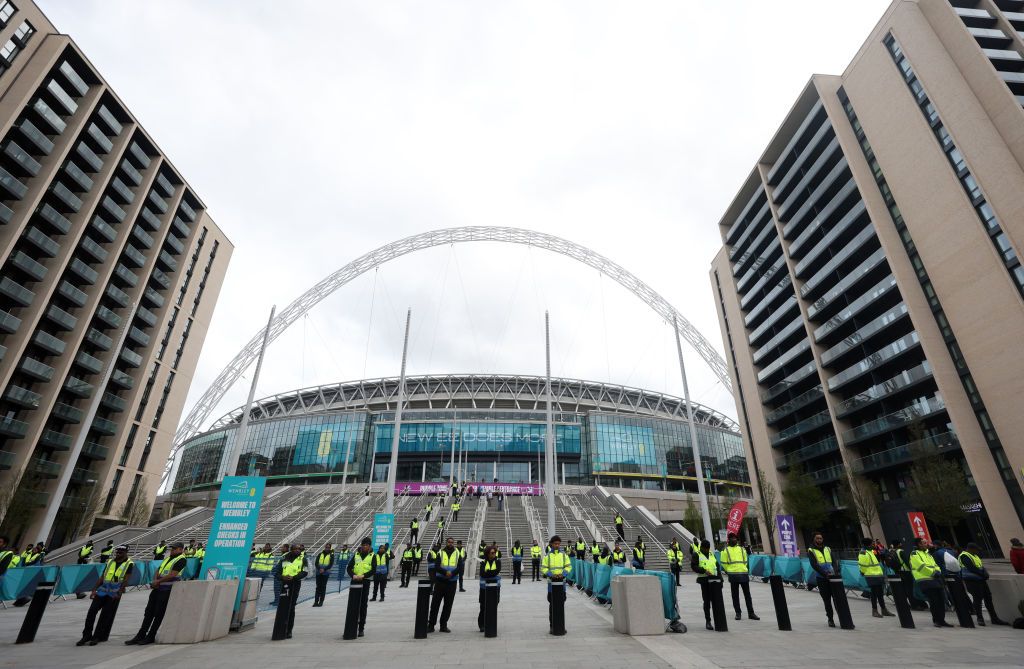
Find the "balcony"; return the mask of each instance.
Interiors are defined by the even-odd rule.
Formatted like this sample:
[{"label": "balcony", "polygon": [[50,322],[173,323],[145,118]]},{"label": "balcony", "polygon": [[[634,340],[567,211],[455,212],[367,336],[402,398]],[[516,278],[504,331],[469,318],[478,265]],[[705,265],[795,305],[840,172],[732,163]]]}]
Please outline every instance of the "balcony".
[{"label": "balcony", "polygon": [[157,308],[161,307],[165,301],[163,297],[158,293],[151,288],[147,286],[144,292],[145,297]]},{"label": "balcony", "polygon": [[77,307],[83,307],[85,304],[88,298],[87,294],[74,286],[66,280],[61,282],[58,288],[58,293],[65,297]]},{"label": "balcony", "polygon": [[184,246],[176,237],[172,235],[168,235],[165,240],[166,245],[172,248],[175,254],[178,255],[182,254],[184,250]]},{"label": "balcony", "polygon": [[172,256],[162,249],[158,257],[161,262],[172,272],[176,271],[178,266],[177,261],[174,260]]},{"label": "balcony", "polygon": [[154,243],[154,238],[150,235],[140,226],[137,225],[133,227],[132,233],[137,242],[145,249],[150,249]]},{"label": "balcony", "polygon": [[126,347],[121,350],[120,359],[130,366],[133,367],[139,367],[142,362],[142,356],[129,349]]},{"label": "balcony", "polygon": [[93,172],[99,172],[102,168],[102,161],[96,153],[84,142],[79,142],[76,148],[76,153],[83,159]]},{"label": "balcony", "polygon": [[109,153],[113,148],[113,144],[109,139],[95,123],[90,123],[87,128],[87,132],[91,138],[95,141],[97,145],[104,154]]},{"label": "balcony", "polygon": [[155,181],[156,185],[162,193],[162,196],[166,198],[171,198],[174,192],[174,188],[168,179],[162,174],[158,173]]},{"label": "balcony", "polygon": [[94,216],[91,222],[93,229],[108,242],[112,242],[116,239],[117,234],[113,227],[111,226],[99,216]]},{"label": "balcony", "polygon": [[817,369],[815,361],[812,361],[796,370],[782,381],[776,384],[768,389],[761,392],[761,399],[764,404],[773,401],[777,396],[798,385],[812,375],[818,376],[815,373]]},{"label": "balcony", "polygon": [[25,357],[18,368],[21,372],[37,380],[47,382],[53,379],[54,372],[54,368],[30,357]]},{"label": "balcony", "polygon": [[44,331],[38,330],[32,340],[34,343],[50,353],[56,355],[62,355],[66,347],[66,343],[54,336]]},{"label": "balcony", "polygon": [[133,246],[129,244],[125,246],[124,253],[124,257],[132,262],[135,267],[141,267],[146,264],[146,259],[145,255]]},{"label": "balcony", "polygon": [[46,429],[41,435],[39,443],[55,450],[63,451],[70,450],[72,443],[72,436],[53,430]]},{"label": "balcony", "polygon": [[105,351],[109,351],[113,344],[113,340],[111,338],[94,328],[90,328],[87,332],[85,338],[88,342]]},{"label": "balcony", "polygon": [[27,490],[23,492],[26,503],[33,508],[44,508],[48,505],[50,497],[50,493],[43,491]]},{"label": "balcony", "polygon": [[109,455],[109,448],[94,442],[87,442],[83,446],[82,455],[94,460],[106,460]]},{"label": "balcony", "polygon": [[120,327],[122,320],[122,318],[109,308],[101,305],[96,309],[96,316],[110,327],[115,328]]},{"label": "balcony", "polygon": [[827,381],[829,389],[833,392],[874,369],[878,368],[904,354],[904,352],[916,349],[921,345],[918,334],[914,331],[887,345],[855,364],[834,375]]},{"label": "balcony", "polygon": [[52,416],[65,423],[80,423],[84,415],[82,411],[73,406],[59,402],[54,405],[52,412]]},{"label": "balcony", "polygon": [[148,346],[150,340],[150,336],[135,326],[131,326],[129,333],[129,337],[135,342],[143,347]]},{"label": "balcony", "polygon": [[106,436],[111,436],[117,433],[118,425],[116,422],[103,418],[97,417],[93,419],[92,430]]},{"label": "balcony", "polygon": [[[138,282],[138,276],[122,264],[118,263],[115,269],[115,275],[129,285],[134,287]],[[130,246],[126,248],[131,248]]]},{"label": "balcony", "polygon": [[130,302],[130,296],[111,282],[107,287],[105,292],[107,296],[111,298],[114,302],[122,307],[127,307]]},{"label": "balcony", "polygon": [[913,386],[932,377],[932,371],[929,362],[925,361],[911,369],[902,371],[897,375],[873,386],[838,404],[836,408],[837,416],[842,417]]},{"label": "balcony", "polygon": [[839,449],[837,440],[833,435],[819,441],[786,454],[785,461],[777,466],[777,470],[786,471],[796,464],[818,457],[832,453],[836,453]]},{"label": "balcony", "polygon": [[843,475],[844,469],[843,465],[836,465],[807,473],[815,482],[821,485],[839,480]]},{"label": "balcony", "polygon": [[161,220],[147,207],[143,207],[141,211],[141,220],[148,226],[151,231],[155,232],[159,230],[161,226]]},{"label": "balcony", "polygon": [[183,238],[187,238],[191,232],[190,228],[181,218],[175,217],[173,221],[173,229]]},{"label": "balcony", "polygon": [[12,263],[31,277],[36,281],[40,281],[44,279],[47,273],[46,267],[33,259],[21,251],[17,251],[12,257]]},{"label": "balcony", "polygon": [[182,212],[189,221],[194,222],[196,217],[196,213],[194,209],[183,199],[179,206],[180,211]]},{"label": "balcony", "polygon": [[18,127],[24,136],[39,150],[38,152],[44,155],[48,155],[54,148],[54,143],[32,123],[26,117]]},{"label": "balcony", "polygon": [[121,163],[120,167],[124,172],[126,178],[133,183],[135,187],[141,186],[142,179],[142,175],[131,163],[126,157]]},{"label": "balcony", "polygon": [[149,202],[162,214],[166,213],[168,209],[168,206],[163,198],[162,199],[155,190],[151,190],[148,197]]},{"label": "balcony", "polygon": [[851,468],[855,473],[866,473],[893,466],[910,462],[925,455],[948,452],[961,449],[960,443],[956,433],[951,431],[942,433],[920,440],[893,447],[852,461]]},{"label": "balcony", "polygon": [[31,305],[35,296],[34,292],[26,288],[12,278],[5,276],[0,281],[0,293],[10,298],[18,304],[23,307]]},{"label": "balcony", "polygon": [[101,203],[104,209],[119,222],[123,222],[126,216],[126,212],[109,196],[105,196]]},{"label": "balcony", "polygon": [[71,228],[71,223],[66,217],[49,204],[45,204],[36,211],[39,217],[50,224],[61,234],[67,234]]},{"label": "balcony", "polygon": [[103,363],[97,358],[83,351],[78,354],[75,359],[75,363],[84,369],[94,374],[99,374],[103,367]]},{"label": "balcony", "polygon": [[77,467],[72,470],[71,481],[74,483],[79,484],[92,485],[97,482],[97,476],[96,472],[85,468]]},{"label": "balcony", "polygon": [[22,438],[27,434],[28,423],[14,419],[8,416],[0,416],[0,435],[8,437],[18,438]]},{"label": "balcony", "polygon": [[42,395],[16,385],[9,385],[3,394],[3,399],[15,405],[26,408],[34,409],[39,407]]},{"label": "balcony", "polygon": [[29,241],[47,257],[51,258],[56,256],[59,251],[60,247],[58,243],[34,226],[29,226],[25,233],[25,239]]},{"label": "balcony", "polygon": [[55,305],[51,305],[46,312],[46,316],[49,321],[57,326],[60,330],[67,331],[73,330],[77,323],[77,318]]},{"label": "balcony", "polygon": [[11,469],[13,466],[16,458],[16,454],[11,452],[5,451],[0,451],[0,470]]},{"label": "balcony", "polygon": [[105,262],[109,254],[107,250],[94,240],[89,237],[83,237],[80,243],[80,248],[88,254],[94,260],[99,263]]},{"label": "balcony", "polygon": [[21,319],[14,316],[3,310],[0,310],[0,332],[9,333],[15,333],[21,324]]},{"label": "balcony", "polygon": [[134,194],[123,182],[119,177],[115,177],[111,183],[111,187],[121,198],[124,203],[131,203],[134,199]]},{"label": "balcony", "polygon": [[154,281],[165,290],[170,288],[171,282],[168,276],[162,271],[156,268],[154,268],[151,275],[152,280]]},{"label": "balcony", "polygon": [[799,436],[824,425],[831,425],[831,419],[827,410],[826,410],[800,421],[794,425],[784,429],[770,439],[772,446],[777,446],[792,438]]},{"label": "balcony", "polygon": [[40,458],[33,458],[30,464],[31,470],[43,478],[57,478],[61,473],[62,469],[62,465],[58,463]]},{"label": "balcony", "polygon": [[868,306],[878,301],[886,295],[897,291],[896,279],[890,274],[864,294],[856,298],[844,309],[814,330],[813,335],[816,342],[822,342],[829,334],[842,326]]},{"label": "balcony", "polygon": [[805,338],[796,343],[793,347],[782,353],[773,361],[757,374],[757,379],[759,383],[764,383],[778,372],[782,370],[785,365],[802,356],[810,351],[810,342]]},{"label": "balcony", "polygon": [[915,401],[912,405],[877,419],[864,423],[844,432],[843,437],[844,444],[848,446],[853,444],[909,425],[938,412],[945,410],[944,400],[937,392],[934,397],[922,398]]},{"label": "balcony", "polygon": [[102,405],[113,411],[122,412],[127,408],[127,401],[120,397],[109,392],[105,392],[102,397],[101,400]]},{"label": "balcony", "polygon": [[139,147],[137,143],[133,142],[129,145],[129,152],[141,167],[143,169],[148,168],[151,162],[151,160],[147,154]]},{"label": "balcony", "polygon": [[134,385],[134,381],[132,377],[119,369],[115,369],[111,378],[111,382],[119,386],[124,389],[131,389]]},{"label": "balcony", "polygon": [[63,387],[65,390],[71,394],[81,398],[87,398],[91,396],[94,390],[94,386],[92,384],[73,376],[69,376]]},{"label": "balcony", "polygon": [[86,283],[90,285],[94,284],[98,277],[98,272],[94,270],[87,264],[80,259],[76,258],[72,260],[69,266],[71,270],[77,274]]},{"label": "balcony", "polygon": [[139,305],[136,312],[136,317],[149,326],[155,326],[157,321],[156,316],[149,310]]}]

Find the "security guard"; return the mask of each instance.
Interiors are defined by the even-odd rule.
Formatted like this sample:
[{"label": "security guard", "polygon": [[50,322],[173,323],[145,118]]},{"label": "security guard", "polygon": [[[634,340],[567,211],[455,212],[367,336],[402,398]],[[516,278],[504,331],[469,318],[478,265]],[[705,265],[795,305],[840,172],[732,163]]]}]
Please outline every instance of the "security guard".
[{"label": "security guard", "polygon": [[153,549],[153,560],[162,560],[165,554],[167,547],[166,540],[162,539]]},{"label": "security guard", "polygon": [[611,554],[608,548],[607,544],[602,545],[601,552],[597,559],[598,564],[604,565],[611,566]]},{"label": "security guard", "polygon": [[408,587],[413,571],[414,551],[411,544],[407,543],[401,557],[400,565],[401,569],[400,588],[404,588]]},{"label": "security guard", "polygon": [[452,521],[457,523],[459,513],[461,506],[460,502],[461,498],[455,498],[451,506],[452,516]]},{"label": "security guard", "polygon": [[620,540],[625,540],[624,531],[624,520],[620,513],[616,513],[614,520],[616,531]]},{"label": "security guard", "polygon": [[645,554],[644,543],[638,538],[634,546],[633,551],[632,564],[633,568],[643,570],[645,563]]},{"label": "security guard", "polygon": [[93,540],[88,540],[86,544],[79,549],[77,564],[87,564],[93,551]]},{"label": "security guard", "polygon": [[427,559],[427,574],[429,579],[433,580],[435,572],[438,556],[441,548],[440,543],[436,543],[428,552]]},{"label": "security guard", "polygon": [[335,562],[334,552],[331,544],[327,543],[316,559],[316,569],[314,601],[312,606],[317,607],[322,607],[326,594],[326,590]]},{"label": "security guard", "polygon": [[[885,587],[885,579],[883,569],[874,550],[874,543],[871,538],[862,538],[862,549],[858,556],[858,564],[860,572],[869,586],[869,590],[873,617],[894,616],[886,608],[884,591]],[[881,611],[877,610],[880,605]]]},{"label": "security guard", "polygon": [[[134,565],[128,557],[128,547],[124,545],[117,547],[113,560],[108,562],[89,595],[92,600],[88,611],[82,637],[75,645],[82,646],[88,643],[91,647],[108,640],[120,599],[124,593]],[[98,613],[100,623],[94,627]]]},{"label": "security guard", "polygon": [[910,558],[911,571],[916,584],[927,598],[935,627],[954,627],[945,621],[945,610],[944,591],[940,568],[929,551],[930,543],[925,538],[915,538],[915,549]]},{"label": "security guard", "polygon": [[485,592],[487,583],[497,583],[497,595],[500,603],[500,583],[501,561],[496,555],[496,548],[492,545],[487,548],[485,552],[485,558],[479,576],[480,589],[479,592],[479,603],[478,626],[480,633],[485,631],[484,624]]},{"label": "security guard", "polygon": [[683,551],[680,548],[677,541],[673,539],[667,551],[667,554],[671,573],[675,575],[676,586],[680,585],[681,568],[683,563],[684,557]]},{"label": "security guard", "polygon": [[890,550],[894,552],[896,560],[897,572],[903,584],[905,593],[911,608],[915,610],[928,610],[927,604],[921,600],[917,598],[915,594],[914,581],[909,561],[908,552],[903,549],[901,539],[890,540]]},{"label": "security guard", "polygon": [[467,552],[460,539],[456,544],[456,549],[459,553],[460,557],[459,556],[458,588],[459,592],[465,592],[463,585]]},{"label": "security guard", "polygon": [[1010,624],[1000,619],[996,613],[993,604],[992,594],[987,582],[989,575],[983,565],[983,561],[978,555],[980,548],[977,543],[967,543],[966,548],[959,554],[959,561],[962,566],[962,579],[972,599],[978,625],[985,626],[983,614],[983,605],[987,606],[993,625],[1007,625]]},{"label": "security guard", "polygon": [[131,639],[125,641],[125,645],[146,645],[154,643],[156,636],[165,614],[173,583],[180,580],[180,575],[186,566],[186,559],[183,554],[185,546],[180,542],[176,542],[170,546],[170,554],[162,562],[158,568],[156,576],[150,584],[151,588],[141,627],[137,634]]},{"label": "security guard", "polygon": [[[549,541],[549,551],[543,556],[541,572],[543,576],[549,580],[547,591],[547,600],[549,604],[549,627],[551,623],[551,611],[552,591],[551,582],[559,582],[564,581],[565,575],[572,573],[572,566],[569,556],[560,551],[561,541],[559,535],[553,535]],[[564,587],[556,589],[563,602],[565,595],[565,589]]]},{"label": "security guard", "polygon": [[424,521],[429,523],[431,513],[433,509],[433,504],[429,500],[424,509],[425,515]]},{"label": "security guard", "polygon": [[720,576],[721,572],[720,566],[711,548],[708,539],[701,542],[699,550],[694,554],[691,560],[691,569],[698,574],[697,581],[700,586],[706,623],[706,629],[714,630],[711,613],[712,607],[712,601],[711,590],[708,583],[708,578]]},{"label": "security guard", "polygon": [[512,548],[513,584],[521,584],[522,572],[523,549],[519,540],[516,540]]},{"label": "security guard", "polygon": [[575,557],[581,560],[585,560],[586,556],[586,552],[587,546],[582,537],[578,537],[575,546]]},{"label": "security guard", "polygon": [[293,544],[287,554],[282,558],[281,563],[282,594],[288,594],[288,620],[286,638],[291,638],[294,624],[295,610],[299,598],[302,580],[307,575],[306,562],[304,554],[299,544]]},{"label": "security guard", "polygon": [[410,522],[410,532],[411,542],[414,543],[418,542],[419,528],[419,522],[418,518],[413,518]]},{"label": "security guard", "polygon": [[701,550],[701,541],[694,535],[693,541],[689,546],[691,561],[694,559]]},{"label": "security guard", "polygon": [[14,567],[13,561],[17,558],[20,562],[16,549],[12,550],[8,547],[8,538],[5,536],[0,536],[0,589],[2,587],[6,572],[10,568]]},{"label": "security guard", "polygon": [[373,595],[370,601],[377,601],[378,593],[379,589],[380,601],[383,602],[385,597],[385,591],[388,578],[389,569],[388,548],[386,544],[380,545],[372,560],[373,572]]},{"label": "security guard", "polygon": [[185,557],[188,558],[194,557],[197,547],[194,539],[190,539],[188,544],[185,549],[184,552]]},{"label": "security guard", "polygon": [[808,556],[810,565],[815,574],[819,592],[823,602],[829,627],[835,627],[831,590],[827,579],[835,572],[830,548],[824,545],[822,533],[815,533],[812,538],[812,545],[808,550]]},{"label": "security guard", "polygon": [[590,549],[591,558],[594,563],[596,563],[600,554],[600,546],[598,542],[595,538]]},{"label": "security guard", "polygon": [[531,581],[533,582],[541,580],[540,575],[540,568],[542,551],[535,538],[531,547],[530,546],[531,568]]},{"label": "security guard", "polygon": [[749,620],[756,620],[761,619],[754,613],[749,586],[749,580],[748,557],[746,549],[739,545],[736,533],[728,533],[728,546],[721,551],[721,568],[728,576],[736,620],[741,620],[742,616],[739,599],[739,592],[742,587]]},{"label": "security guard", "polygon": [[418,576],[419,574],[420,564],[422,560],[422,550],[419,543],[415,543],[412,548],[413,555],[412,560],[412,576]]},{"label": "security guard", "polygon": [[339,571],[339,578],[348,578],[348,566],[352,557],[352,553],[347,544],[343,544],[337,555],[338,563],[340,568]]},{"label": "security guard", "polygon": [[[195,557],[198,560],[195,575],[196,580],[203,580],[203,562],[205,555],[205,549],[204,544],[200,543],[197,547],[195,553]],[[303,552],[303,559],[305,556]]]},{"label": "security guard", "polygon": [[450,630],[447,625],[450,617],[458,580],[458,566],[460,558],[460,552],[455,547],[453,539],[448,537],[445,548],[439,551],[434,575],[435,587],[430,609],[428,633],[434,632],[438,619],[438,612],[443,602],[444,607],[441,612],[440,623],[440,632],[449,634]]},{"label": "security guard", "polygon": [[481,563],[484,558],[485,552],[487,545],[485,541],[481,540],[480,544],[478,548],[478,559]]},{"label": "security guard", "polygon": [[108,540],[107,545],[101,550],[99,560],[102,563],[106,563],[113,555],[115,548],[112,540]]},{"label": "security guard", "polygon": [[626,555],[622,549],[620,544],[617,541],[611,554],[612,562],[615,565],[625,565],[626,561]]},{"label": "security guard", "polygon": [[439,535],[443,538],[444,534],[444,526],[445,524],[443,516],[439,516],[437,523],[437,527]]},{"label": "security guard", "polygon": [[[34,546],[29,546],[28,556],[22,558],[22,566],[26,567],[33,566],[42,566],[46,552],[41,541]],[[113,551],[111,548],[111,555]]]},{"label": "security guard", "polygon": [[274,558],[271,545],[268,543],[262,548],[253,553],[249,570],[249,576],[265,579],[270,574],[274,567]]},{"label": "security guard", "polygon": [[369,537],[365,537],[347,567],[347,572],[353,583],[364,583],[361,596],[358,625],[358,637],[364,636],[364,630],[367,616],[369,589],[366,579],[373,571],[373,561],[377,556],[371,552],[371,541]]}]

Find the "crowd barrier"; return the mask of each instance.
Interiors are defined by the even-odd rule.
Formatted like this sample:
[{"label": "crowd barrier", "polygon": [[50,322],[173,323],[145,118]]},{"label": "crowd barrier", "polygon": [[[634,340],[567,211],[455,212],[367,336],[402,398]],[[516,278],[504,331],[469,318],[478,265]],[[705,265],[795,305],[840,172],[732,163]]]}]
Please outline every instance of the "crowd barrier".
[{"label": "crowd barrier", "polygon": [[[101,563],[66,565],[45,565],[37,567],[17,567],[7,570],[0,586],[0,600],[14,600],[24,597],[30,597],[40,582],[55,582],[53,597],[64,597],[90,592],[96,584],[106,566]],[[162,560],[136,560],[128,581],[129,588],[148,584],[156,575]],[[186,566],[181,575],[186,580],[195,578],[200,560],[196,558],[187,558]]]},{"label": "crowd barrier", "polygon": [[647,570],[639,570],[628,567],[604,565],[571,557],[572,570],[566,579],[569,583],[578,584],[602,603],[612,603],[611,582],[614,577],[620,575],[652,575],[660,578],[665,619],[672,621],[678,620],[677,594],[674,575],[666,572]]}]

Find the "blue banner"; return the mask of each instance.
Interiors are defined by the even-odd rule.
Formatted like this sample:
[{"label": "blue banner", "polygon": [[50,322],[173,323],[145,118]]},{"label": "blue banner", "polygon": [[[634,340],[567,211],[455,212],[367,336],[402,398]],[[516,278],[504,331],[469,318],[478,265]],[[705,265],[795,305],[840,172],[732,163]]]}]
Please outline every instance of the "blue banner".
[{"label": "blue banner", "polygon": [[374,519],[372,539],[374,552],[380,546],[386,543],[390,544],[393,538],[394,522],[394,514],[376,513]]},{"label": "blue banner", "polygon": [[217,580],[239,578],[239,586],[235,608],[237,609],[249,563],[250,550],[254,538],[266,481],[264,477],[229,476],[223,479],[209,535],[206,544],[206,554],[202,561],[202,573],[197,576],[202,579]]}]

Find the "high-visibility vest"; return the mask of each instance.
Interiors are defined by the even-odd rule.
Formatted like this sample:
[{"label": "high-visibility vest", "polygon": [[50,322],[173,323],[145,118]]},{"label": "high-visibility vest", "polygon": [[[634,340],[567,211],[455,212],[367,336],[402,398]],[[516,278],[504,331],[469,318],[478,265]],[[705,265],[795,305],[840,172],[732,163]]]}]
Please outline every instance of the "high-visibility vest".
[{"label": "high-visibility vest", "polygon": [[820,566],[831,573],[833,569],[831,553],[829,547],[823,547],[823,551],[813,547],[808,549],[809,553],[813,554]]},{"label": "high-visibility vest", "polygon": [[462,548],[456,548],[459,553],[460,559],[464,560],[466,557],[467,553],[465,547],[460,547]]},{"label": "high-visibility vest", "polygon": [[196,549],[196,547],[192,546],[187,546],[184,551],[184,555],[187,557],[194,557]]},{"label": "high-visibility vest", "polygon": [[915,581],[928,580],[937,576],[941,571],[932,555],[926,551],[922,550],[916,550],[911,555],[910,561],[911,569]]},{"label": "high-visibility vest", "polygon": [[958,559],[962,563],[965,556],[973,563],[975,567],[979,569],[983,568],[983,562],[981,558],[967,551],[962,551]]},{"label": "high-visibility vest", "polygon": [[428,513],[433,510],[433,505],[431,504],[427,504],[425,508],[425,509]]},{"label": "high-visibility vest", "polygon": [[445,550],[440,551],[440,566],[443,568],[457,568],[460,557],[461,557],[459,551],[454,549],[450,554]]},{"label": "high-visibility vest", "polygon": [[387,552],[383,553],[376,553],[373,555],[372,562],[373,568],[375,573],[387,573],[389,564]]},{"label": "high-visibility vest", "polygon": [[121,583],[124,579],[126,572],[133,566],[133,562],[128,558],[119,566],[115,561],[109,561],[104,572],[103,583]]},{"label": "high-visibility vest", "polygon": [[531,558],[539,558],[542,552],[539,545],[535,545],[531,547]]},{"label": "high-visibility vest", "polygon": [[907,560],[905,556],[904,550],[901,548],[895,551],[898,566],[900,572],[909,572],[910,570],[909,562]]},{"label": "high-visibility vest", "polygon": [[200,558],[200,559],[204,557],[205,557],[205,548],[201,547],[200,547],[196,549],[195,553],[195,557]]},{"label": "high-visibility vest", "polygon": [[437,524],[439,529],[443,528],[444,526],[444,521],[443,519],[439,519]]},{"label": "high-visibility vest", "polygon": [[165,545],[158,545],[153,548],[153,552],[156,559],[161,559],[167,547],[165,543]]},{"label": "high-visibility vest", "polygon": [[858,557],[858,565],[863,576],[868,577],[883,576],[883,570],[876,555],[873,550],[867,550],[862,550]]},{"label": "high-visibility vest", "polygon": [[19,556],[8,550],[2,550],[0,553],[0,562],[2,562],[6,557],[10,555],[11,559],[7,566],[10,568],[16,565],[15,559],[20,560]]},{"label": "high-visibility vest", "polygon": [[576,551],[579,552],[584,552],[586,549],[586,545],[583,541],[578,541],[576,544]]},{"label": "high-visibility vest", "polygon": [[414,556],[414,552],[410,549],[408,549],[403,552],[402,559],[405,560],[412,560]]},{"label": "high-visibility vest", "polygon": [[681,549],[675,548],[671,548],[667,551],[668,559],[671,564],[682,564],[683,560],[683,553]]},{"label": "high-visibility vest", "polygon": [[322,567],[326,567],[330,565],[333,558],[332,552],[325,552],[327,553],[322,553],[318,556],[317,561],[318,565]]},{"label": "high-visibility vest", "polygon": [[273,568],[273,553],[258,551],[253,557],[251,570],[259,572],[270,572]]},{"label": "high-visibility vest", "polygon": [[570,558],[561,551],[549,553],[543,557],[541,573],[545,576],[560,576],[564,573],[571,573],[572,569]]},{"label": "high-visibility vest", "polygon": [[729,574],[744,574],[748,572],[746,550],[741,546],[726,546],[721,552],[722,560],[721,558],[722,569]]},{"label": "high-visibility vest", "polygon": [[623,523],[623,518],[619,515],[615,516],[615,521],[614,521],[616,525],[622,525]]},{"label": "high-visibility vest", "polygon": [[88,558],[93,551],[93,546],[84,546],[80,549],[79,556],[81,558]]},{"label": "high-visibility vest", "polygon": [[594,557],[600,554],[600,547],[595,543],[591,548],[591,553]]},{"label": "high-visibility vest", "polygon": [[521,560],[523,551],[522,547],[512,547],[512,555],[514,560],[519,559]]},{"label": "high-visibility vest", "polygon": [[416,530],[418,530],[419,526],[419,522],[417,520],[413,520],[411,523],[411,529]]},{"label": "high-visibility vest", "polygon": [[625,554],[622,550],[617,550],[612,552],[612,559],[617,563],[625,563]]},{"label": "high-visibility vest", "polygon": [[104,547],[101,552],[101,556],[110,557],[114,551],[114,547],[111,545],[107,545],[109,546]]},{"label": "high-visibility vest", "polygon": [[483,573],[486,571],[497,571],[497,561],[485,561],[483,565],[483,570],[482,568],[480,579],[481,577],[481,582],[484,578]]},{"label": "high-visibility vest", "polygon": [[184,556],[180,555],[176,557],[170,557],[165,558],[158,569],[158,576],[165,576],[174,571],[181,571],[186,566],[180,562]]},{"label": "high-visibility vest", "polygon": [[461,509],[461,505],[460,504],[456,502],[451,505],[451,508],[453,512],[457,512]]},{"label": "high-visibility vest", "polygon": [[293,559],[289,560],[286,558],[282,560],[282,564],[281,573],[282,577],[295,577],[300,574],[304,565],[304,559],[301,553]]},{"label": "high-visibility vest", "polygon": [[705,573],[698,576],[698,578],[705,578],[708,576],[716,576],[718,572],[717,560],[713,552],[709,552],[709,554],[698,553],[697,559],[699,567],[703,569]]},{"label": "high-visibility vest", "polygon": [[363,576],[371,572],[373,568],[372,561],[375,554],[370,553],[365,556],[358,552],[356,552],[353,557],[352,568],[353,574]]},{"label": "high-visibility vest", "polygon": [[[967,551],[962,551],[958,557],[960,564],[965,566],[965,560],[979,570],[983,570],[983,562],[981,558]],[[963,568],[961,575],[965,580],[975,581],[984,579],[984,575],[973,572]]]},{"label": "high-visibility vest", "polygon": [[24,560],[25,566],[31,565],[41,560],[44,554],[45,553],[39,552],[41,553],[30,553]]},{"label": "high-visibility vest", "polygon": [[597,559],[599,564],[610,565],[611,559],[611,554],[605,555],[599,555]]},{"label": "high-visibility vest", "polygon": [[413,549],[413,559],[416,560],[421,560],[422,558],[422,551],[420,548],[417,548]]},{"label": "high-visibility vest", "polygon": [[645,552],[642,547],[633,547],[633,554],[634,558],[640,561],[644,561]]},{"label": "high-visibility vest", "polygon": [[429,565],[435,564],[437,559],[437,551],[430,549],[428,553],[427,561]]}]

